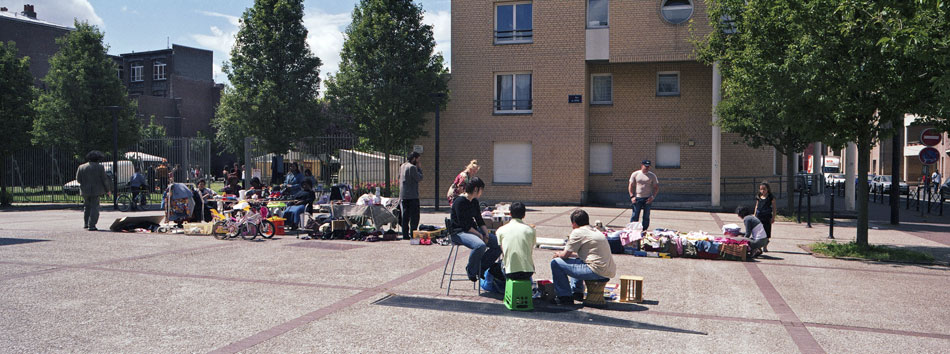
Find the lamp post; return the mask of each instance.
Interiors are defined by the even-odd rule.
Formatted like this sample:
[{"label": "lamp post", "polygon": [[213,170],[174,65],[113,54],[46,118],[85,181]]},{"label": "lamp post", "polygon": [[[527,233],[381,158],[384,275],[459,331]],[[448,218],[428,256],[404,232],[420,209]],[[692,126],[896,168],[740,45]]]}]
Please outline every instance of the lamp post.
[{"label": "lamp post", "polygon": [[436,100],[435,123],[435,157],[434,169],[435,167],[434,176],[434,210],[439,212],[439,174],[440,168],[439,164],[440,158],[440,106],[441,100],[445,97],[445,93],[431,93],[430,96]]},{"label": "lamp post", "polygon": [[118,210],[117,198],[118,190],[118,156],[118,125],[117,112],[122,108],[118,106],[104,106],[103,108],[111,112],[113,120],[113,163],[112,167],[113,173],[113,206],[114,210]]}]

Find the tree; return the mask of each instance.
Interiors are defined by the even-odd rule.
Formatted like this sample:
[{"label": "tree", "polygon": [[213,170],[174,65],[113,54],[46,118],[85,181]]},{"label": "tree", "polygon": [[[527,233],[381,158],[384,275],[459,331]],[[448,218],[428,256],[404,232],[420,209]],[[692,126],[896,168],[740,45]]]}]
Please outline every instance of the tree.
[{"label": "tree", "polygon": [[718,62],[722,80],[722,99],[716,109],[719,119],[717,123],[726,131],[738,133],[750,147],[771,146],[786,157],[787,212],[794,210],[794,160],[790,157],[804,150],[808,144],[822,137],[820,125],[825,123],[811,110],[822,103],[820,97],[810,87],[810,78],[806,71],[801,70],[802,62],[795,45],[806,21],[800,17],[807,15],[796,2],[747,2],[742,0],[712,2],[708,10],[709,18],[723,18],[729,21],[713,21],[713,30],[701,39],[694,40],[699,58],[709,64]]},{"label": "tree", "polygon": [[242,13],[241,24],[231,55],[230,63],[225,63],[224,70],[233,86],[225,90],[213,122],[216,132],[216,140],[227,152],[238,153],[243,152],[244,137],[254,136],[266,152],[281,154],[287,152],[295,142],[311,134],[321,123],[314,113],[319,87],[319,75],[320,59],[312,54],[306,40],[308,31],[303,23],[303,0],[256,0],[253,6]]},{"label": "tree", "polygon": [[156,115],[151,115],[149,119],[149,123],[141,127],[141,132],[140,134],[143,139],[162,139],[167,137],[167,132],[165,127],[161,125],[156,123]]},{"label": "tree", "polygon": [[[361,0],[354,10],[351,23],[345,31],[346,39],[341,54],[340,70],[328,83],[327,96],[335,107],[353,119],[359,136],[371,147],[384,153],[388,164],[390,154],[404,151],[419,137],[424,135],[425,113],[434,111],[437,102],[443,105],[447,100],[447,95],[437,99],[430,97],[430,93],[443,93],[447,92],[446,71],[442,54],[433,53],[435,45],[431,26],[422,24],[423,9],[409,0]],[[390,190],[390,169],[385,168],[386,190]]]},{"label": "tree", "polygon": [[[18,52],[14,42],[4,43],[0,41],[0,124],[14,134],[7,134],[5,138],[0,141],[0,171],[6,171],[4,164],[13,153],[22,148],[29,145],[29,135],[21,133],[28,131],[32,125],[35,115],[32,103],[36,95],[32,75],[29,70],[30,57],[17,58]],[[6,182],[2,180],[6,173],[0,173],[0,205],[7,206],[11,203],[6,190]]]},{"label": "tree", "polygon": [[113,146],[113,114],[102,107],[118,105],[118,146],[126,147],[138,142],[140,138],[141,123],[135,116],[135,108],[127,96],[126,88],[122,84],[116,74],[117,68],[114,62],[107,54],[107,49],[103,44],[103,33],[95,26],[75,21],[76,30],[56,40],[61,49],[50,59],[50,71],[43,80],[48,89],[40,95],[36,107],[39,114],[32,127],[33,144],[64,147],[78,157],[84,155],[91,150],[111,151]]}]

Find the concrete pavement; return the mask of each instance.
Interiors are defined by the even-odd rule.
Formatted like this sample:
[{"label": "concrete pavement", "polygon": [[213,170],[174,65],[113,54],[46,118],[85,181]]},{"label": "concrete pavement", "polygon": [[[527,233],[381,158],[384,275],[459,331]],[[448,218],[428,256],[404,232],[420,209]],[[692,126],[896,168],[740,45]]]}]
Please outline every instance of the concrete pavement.
[{"label": "concrete pavement", "polygon": [[[469,282],[455,283],[449,296],[438,286],[448,246],[409,246],[407,241],[369,243],[345,241],[305,241],[286,236],[259,242],[217,240],[198,236],[88,232],[81,229],[81,210],[0,212],[0,347],[6,352],[471,352],[501,351],[562,352],[573,351],[638,352],[945,352],[950,342],[950,277],[949,267],[824,259],[810,256],[797,246],[825,238],[828,229],[818,226],[809,230],[795,223],[776,223],[769,254],[753,262],[642,258],[617,254],[618,275],[644,276],[646,304],[614,306],[606,310],[575,308],[567,314],[540,304],[537,312],[512,317],[496,310],[501,304],[497,297],[479,296]],[[716,232],[723,223],[739,223],[735,214],[653,210],[652,227]],[[870,232],[871,243],[943,251],[950,247],[950,233],[920,237],[912,230],[877,229]],[[525,221],[537,224],[539,237],[563,237],[571,230],[568,215],[573,207],[531,207]],[[622,228],[630,216],[629,209],[585,208],[593,219]],[[551,251],[535,250],[537,279],[550,278]],[[427,299],[437,306],[423,309],[386,305],[404,298]],[[421,217],[424,224],[440,224],[447,214],[428,211]],[[854,228],[839,224],[835,232],[839,240],[854,239]],[[99,225],[104,227],[123,213],[105,211]],[[464,248],[459,263],[468,257]]]}]

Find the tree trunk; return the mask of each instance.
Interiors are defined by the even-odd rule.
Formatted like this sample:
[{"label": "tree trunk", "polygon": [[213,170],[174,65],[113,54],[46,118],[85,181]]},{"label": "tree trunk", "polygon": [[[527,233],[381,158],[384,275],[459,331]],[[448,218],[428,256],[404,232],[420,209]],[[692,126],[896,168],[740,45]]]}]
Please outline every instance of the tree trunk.
[{"label": "tree trunk", "polygon": [[858,174],[856,180],[857,208],[858,214],[856,244],[863,246],[868,246],[868,226],[869,222],[868,217],[868,204],[869,190],[867,178],[870,166],[870,153],[871,147],[869,133],[863,133],[858,138],[857,144],[858,150]]},{"label": "tree trunk", "polygon": [[391,177],[390,164],[390,154],[387,149],[385,153],[385,166],[384,170],[385,180],[385,193],[384,193],[387,197],[391,197],[391,188],[390,181]]},{"label": "tree trunk", "polygon": [[794,211],[794,191],[795,181],[794,179],[795,173],[794,169],[795,165],[792,153],[786,155],[785,183],[786,197],[786,215],[793,215]]}]

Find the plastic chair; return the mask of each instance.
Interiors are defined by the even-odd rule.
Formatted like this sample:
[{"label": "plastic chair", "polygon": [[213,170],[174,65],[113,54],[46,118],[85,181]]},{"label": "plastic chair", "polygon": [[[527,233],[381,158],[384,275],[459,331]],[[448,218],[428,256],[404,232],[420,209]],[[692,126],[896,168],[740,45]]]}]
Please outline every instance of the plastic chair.
[{"label": "plastic chair", "polygon": [[[446,295],[449,295],[451,288],[452,281],[470,281],[468,277],[467,273],[456,273],[455,270],[459,249],[466,246],[457,241],[457,235],[453,229],[450,218],[446,218],[445,221],[446,229],[451,245],[443,272],[442,279],[440,283],[440,290],[445,284],[446,276],[448,276],[448,285]],[[479,286],[479,282],[473,282],[473,289],[477,291],[480,296],[481,292]],[[451,272],[449,269],[449,265],[450,261],[452,265]],[[464,277],[456,277],[460,275]]]}]

